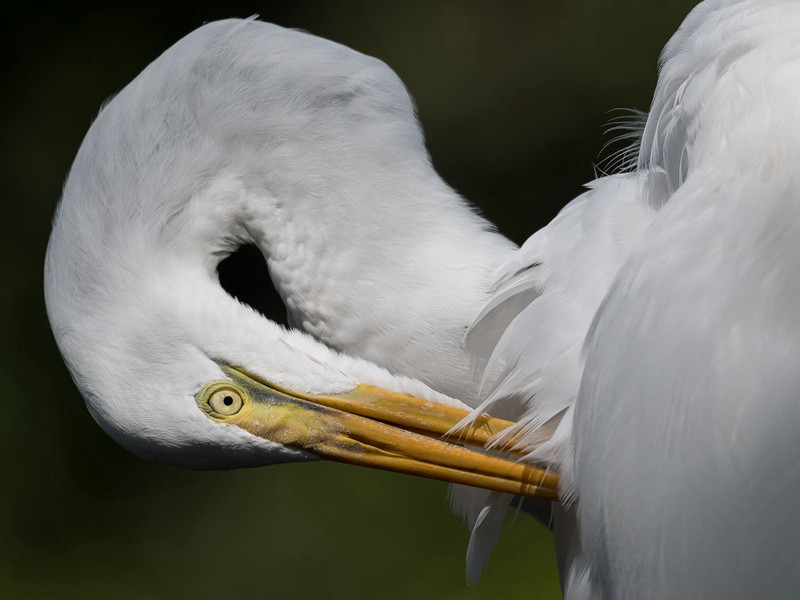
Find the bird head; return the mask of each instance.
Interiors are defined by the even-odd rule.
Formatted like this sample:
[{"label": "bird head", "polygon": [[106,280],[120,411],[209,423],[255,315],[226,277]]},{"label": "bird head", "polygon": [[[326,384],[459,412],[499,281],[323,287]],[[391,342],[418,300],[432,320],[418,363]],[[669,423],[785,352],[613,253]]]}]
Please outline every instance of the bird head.
[{"label": "bird head", "polygon": [[75,259],[88,240],[72,235],[68,203],[61,206],[49,245],[46,266],[46,299],[53,332],[70,371],[96,421],[122,446],[149,460],[181,467],[204,469],[234,468],[302,460],[329,459],[532,496],[555,497],[556,477],[538,469],[462,446],[483,446],[491,436],[513,424],[484,416],[466,430],[451,432],[470,413],[462,403],[432,391],[419,382],[395,376],[366,361],[338,354],[304,333],[283,328],[227,294],[213,275],[181,253],[171,257],[139,247],[125,268],[110,258],[104,265],[87,265]]}]

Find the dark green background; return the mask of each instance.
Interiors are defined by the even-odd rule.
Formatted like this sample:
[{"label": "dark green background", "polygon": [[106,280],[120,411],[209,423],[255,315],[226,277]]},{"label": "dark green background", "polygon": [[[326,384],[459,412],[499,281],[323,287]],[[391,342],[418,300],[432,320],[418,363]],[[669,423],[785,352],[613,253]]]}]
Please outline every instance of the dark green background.
[{"label": "dark green background", "polygon": [[145,463],[118,448],[92,421],[59,358],[43,310],[41,273],[50,220],[65,176],[82,137],[103,100],[123,86],[171,43],[209,19],[260,14],[266,20],[304,29],[383,59],[398,72],[416,99],[432,156],[442,176],[518,243],[550,219],[592,176],[604,142],[603,127],[614,107],[647,108],[655,79],[658,53],[693,2],[573,0],[517,4],[457,2],[148,3],[140,2],[108,7],[92,3],[36,4],[37,9],[7,9],[2,23],[2,231],[0,245],[4,276],[0,292],[0,365],[2,380],[0,519],[0,598],[213,598],[252,595],[280,598],[558,598],[559,594],[549,533],[524,514],[508,524],[480,586],[464,586],[463,559],[469,534],[447,508],[444,484],[328,464],[293,465],[230,473],[183,472]]}]

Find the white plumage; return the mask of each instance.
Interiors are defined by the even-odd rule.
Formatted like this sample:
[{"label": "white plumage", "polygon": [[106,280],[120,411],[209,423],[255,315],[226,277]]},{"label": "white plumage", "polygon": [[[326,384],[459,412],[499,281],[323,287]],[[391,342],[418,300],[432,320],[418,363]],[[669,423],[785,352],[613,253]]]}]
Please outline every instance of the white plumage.
[{"label": "white plumage", "polygon": [[[316,340],[346,349],[373,348],[364,358],[391,355],[397,363],[424,375],[440,364],[456,375],[453,390],[469,389],[469,360],[453,344],[421,334],[427,329],[462,330],[483,298],[474,282],[489,279],[490,268],[476,268],[448,287],[459,294],[447,307],[436,307],[428,282],[440,279],[436,262],[426,261],[426,276],[416,274],[428,253],[447,265],[450,240],[460,243],[465,258],[506,254],[512,246],[498,234],[487,234],[483,245],[469,243],[470,237],[489,226],[463,207],[432,171],[409,97],[396,75],[379,61],[310,35],[259,22],[234,20],[209,24],[184,38],[148,67],[102,110],[83,142],[66,183],[48,249],[45,273],[46,302],[56,340],[94,418],[123,446],[149,459],[196,468],[245,466],[311,458],[341,451],[344,423],[322,425],[317,419],[328,410],[305,411],[302,420],[287,412],[287,395],[347,395],[364,383],[458,408],[467,405],[374,364],[337,353]],[[269,268],[295,322],[317,337],[286,330],[230,297],[219,284],[215,267],[227,255],[244,242],[257,244],[268,258]],[[248,405],[271,411],[236,425],[208,404],[208,384],[232,380],[226,366],[254,376],[239,392]],[[362,434],[351,431],[349,462],[356,462],[368,445]],[[369,442],[379,461],[402,454],[382,439]],[[467,412],[445,412],[438,437]],[[280,390],[260,402],[264,382]],[[423,401],[416,416],[424,421],[430,406]],[[404,423],[413,431],[427,430],[427,424]],[[396,326],[414,315],[414,328]],[[421,221],[431,223],[427,234],[415,226]],[[369,390],[366,403],[375,404],[375,390]],[[522,473],[521,467],[510,462],[504,467]],[[264,426],[278,428],[266,435],[259,430]]]},{"label": "white plumage", "polygon": [[800,357],[800,253],[800,179],[796,168],[800,154],[800,4],[789,2],[749,2],[709,2],[698,7],[667,46],[651,115],[645,128],[640,157],[641,166],[665,171],[668,193],[643,242],[634,248],[597,315],[587,343],[586,365],[575,414],[576,470],[579,521],[595,584],[607,597],[634,597],[644,588],[653,597],[795,598],[800,592],[800,382],[796,366]]},{"label": "white plumage", "polygon": [[[499,273],[522,273],[504,286],[541,292],[506,333],[495,352],[506,365],[505,374],[482,407],[488,410],[527,398],[524,419],[535,426],[568,405],[555,436],[533,453],[551,460],[562,476],[562,496],[568,508],[555,510],[554,525],[566,598],[796,598],[800,592],[800,411],[800,383],[795,366],[800,358],[800,278],[796,265],[800,235],[800,184],[796,169],[800,148],[800,4],[746,0],[702,2],[690,15],[666,47],[655,97],[644,129],[635,172],[616,177],[627,186],[615,192],[613,177],[594,182],[596,198],[582,205],[574,203],[525,245],[542,248],[509,264]],[[571,219],[586,229],[572,250],[562,237],[575,235],[558,223]],[[558,328],[566,304],[591,315]],[[550,273],[541,273],[550,252]],[[608,205],[605,215],[591,205]],[[604,231],[598,242],[594,227]]]},{"label": "white plumage", "polygon": [[[395,75],[380,62],[319,38],[247,20],[206,25],[168,50],[103,110],[82,147],[67,183],[48,255],[46,279],[49,315],[63,353],[96,419],[122,443],[143,454],[175,462],[245,464],[305,456],[240,433],[210,438],[207,420],[192,403],[197,387],[219,374],[219,359],[308,392],[344,392],[363,380],[458,405],[421,384],[392,376],[361,358],[520,425],[497,437],[521,434],[527,460],[546,463],[560,473],[563,505],[553,508],[553,521],[565,598],[796,597],[800,592],[800,408],[797,377],[800,282],[795,266],[800,234],[796,164],[800,154],[800,3],[719,0],[700,3],[666,47],[656,94],[642,134],[637,165],[629,172],[599,179],[518,250],[466,207],[432,170],[408,95]],[[294,323],[320,342],[359,359],[346,358],[298,332],[286,332],[225,295],[213,277],[216,263],[239,244],[250,242],[260,246]],[[456,491],[455,504],[473,527],[467,570],[474,579],[486,563],[511,495],[471,489]],[[172,414],[168,431],[153,406]]]}]

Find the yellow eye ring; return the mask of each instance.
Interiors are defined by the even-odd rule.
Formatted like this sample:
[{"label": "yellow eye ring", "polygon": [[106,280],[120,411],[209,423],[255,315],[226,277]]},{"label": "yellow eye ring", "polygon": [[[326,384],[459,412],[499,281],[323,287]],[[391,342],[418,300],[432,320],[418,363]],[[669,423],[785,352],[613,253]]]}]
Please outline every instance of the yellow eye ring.
[{"label": "yellow eye ring", "polygon": [[216,415],[226,417],[234,415],[240,411],[244,404],[244,394],[228,383],[226,383],[206,391],[207,397],[206,405],[211,412]]}]

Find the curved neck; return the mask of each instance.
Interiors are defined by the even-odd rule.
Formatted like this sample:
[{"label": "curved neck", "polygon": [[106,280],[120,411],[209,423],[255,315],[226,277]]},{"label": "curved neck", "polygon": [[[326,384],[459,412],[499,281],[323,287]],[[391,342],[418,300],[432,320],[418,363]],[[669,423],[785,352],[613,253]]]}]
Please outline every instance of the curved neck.
[{"label": "curved neck", "polygon": [[361,184],[335,187],[348,193],[328,193],[325,197],[280,204],[272,215],[263,214],[248,226],[257,243],[266,251],[271,275],[297,326],[339,351],[374,362],[394,373],[418,379],[439,391],[471,403],[476,397],[476,378],[465,350],[465,333],[487,300],[490,275],[513,252],[514,244],[492,230],[489,223],[474,213],[428,166],[421,177],[419,167],[414,174]]}]

